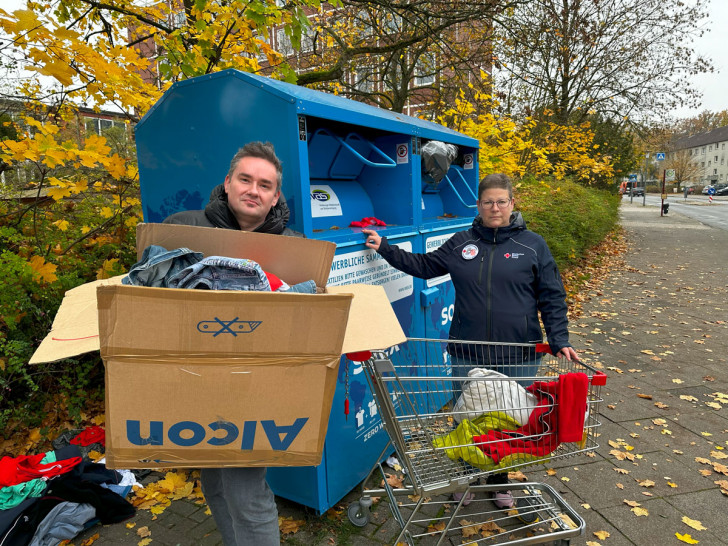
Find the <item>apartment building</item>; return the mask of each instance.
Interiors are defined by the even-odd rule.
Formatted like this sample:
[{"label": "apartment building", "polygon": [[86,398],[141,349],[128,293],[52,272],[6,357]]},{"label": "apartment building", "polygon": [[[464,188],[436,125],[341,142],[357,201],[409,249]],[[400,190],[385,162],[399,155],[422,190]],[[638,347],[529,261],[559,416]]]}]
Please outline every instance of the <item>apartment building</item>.
[{"label": "apartment building", "polygon": [[678,139],[675,143],[672,151],[668,154],[668,159],[675,159],[682,155],[687,157],[693,166],[694,178],[690,182],[701,185],[715,183],[728,182],[728,126]]}]

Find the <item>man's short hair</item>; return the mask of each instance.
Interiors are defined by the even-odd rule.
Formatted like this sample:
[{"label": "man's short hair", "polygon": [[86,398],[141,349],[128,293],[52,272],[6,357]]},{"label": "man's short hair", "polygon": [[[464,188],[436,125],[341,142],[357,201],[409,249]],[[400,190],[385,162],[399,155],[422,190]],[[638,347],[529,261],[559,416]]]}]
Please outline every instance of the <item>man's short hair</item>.
[{"label": "man's short hair", "polygon": [[273,144],[269,142],[253,141],[241,147],[231,160],[228,176],[232,176],[240,160],[246,157],[254,157],[266,160],[273,164],[277,173],[277,191],[281,191],[282,179],[282,164],[279,158],[276,156]]},{"label": "man's short hair", "polygon": [[484,177],[479,184],[478,191],[478,199],[481,199],[483,192],[489,189],[504,189],[508,191],[509,199],[513,199],[512,180],[508,175],[501,173],[493,173]]}]

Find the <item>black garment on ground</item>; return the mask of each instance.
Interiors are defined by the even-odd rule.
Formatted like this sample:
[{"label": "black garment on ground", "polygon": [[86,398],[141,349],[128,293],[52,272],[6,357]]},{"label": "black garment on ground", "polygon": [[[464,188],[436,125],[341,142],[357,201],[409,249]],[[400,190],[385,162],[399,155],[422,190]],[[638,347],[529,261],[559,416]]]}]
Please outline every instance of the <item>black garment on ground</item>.
[{"label": "black garment on ground", "polygon": [[47,495],[57,496],[67,501],[78,503],[87,503],[94,507],[101,523],[108,524],[121,522],[133,516],[136,511],[134,506],[118,494],[91,481],[80,479],[76,476],[62,476],[50,481]]}]

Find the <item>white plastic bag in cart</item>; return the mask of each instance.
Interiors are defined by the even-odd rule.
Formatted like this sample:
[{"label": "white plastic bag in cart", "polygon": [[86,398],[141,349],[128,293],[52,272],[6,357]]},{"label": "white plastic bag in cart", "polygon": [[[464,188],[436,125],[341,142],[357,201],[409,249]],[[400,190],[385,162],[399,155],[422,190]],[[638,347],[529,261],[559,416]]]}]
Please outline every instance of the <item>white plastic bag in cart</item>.
[{"label": "white plastic bag in cart", "polygon": [[515,419],[520,425],[525,425],[532,410],[538,406],[538,400],[515,380],[500,380],[495,378],[506,378],[509,377],[493,370],[482,368],[473,368],[468,372],[468,376],[477,380],[468,381],[464,383],[462,393],[456,402],[453,411],[455,420],[459,423],[464,419],[474,419],[487,412],[500,411]]}]

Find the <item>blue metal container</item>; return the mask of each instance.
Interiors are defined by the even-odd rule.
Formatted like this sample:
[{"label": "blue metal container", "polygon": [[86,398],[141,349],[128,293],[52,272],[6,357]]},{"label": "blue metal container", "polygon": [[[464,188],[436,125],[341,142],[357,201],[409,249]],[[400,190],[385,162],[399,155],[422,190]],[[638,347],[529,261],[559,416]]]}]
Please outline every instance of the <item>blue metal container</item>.
[{"label": "blue metal container", "polygon": [[[473,221],[477,181],[477,141],[440,125],[313,90],[246,73],[230,70],[175,83],[135,127],[143,209],[146,222],[159,222],[176,211],[204,208],[211,190],[225,179],[231,158],[240,147],[252,140],[271,141],[283,165],[283,191],[291,211],[290,227],[310,237],[336,242],[337,249],[328,284],[366,283],[383,285],[406,335],[413,337],[447,337],[453,302],[452,283],[446,278],[427,281],[412,278],[390,267],[377,253],[365,248],[361,228],[349,224],[374,217],[387,224],[376,229],[392,243],[414,252],[430,251]],[[318,467],[269,469],[268,480],[276,494],[323,512],[334,505],[366,476],[388,441],[360,366],[343,358],[322,460]],[[422,182],[420,146],[431,139],[457,145],[459,155],[439,185]],[[343,414],[346,398],[350,403],[350,415]]]}]

